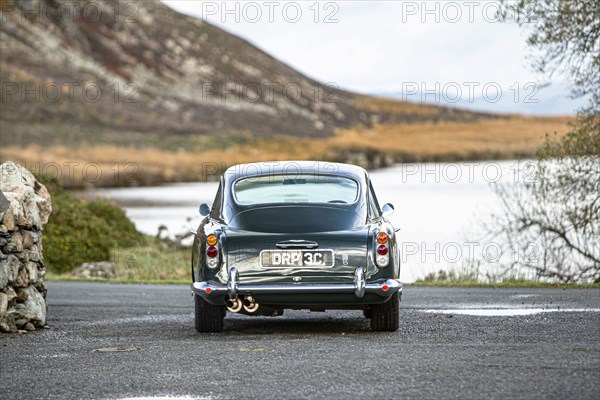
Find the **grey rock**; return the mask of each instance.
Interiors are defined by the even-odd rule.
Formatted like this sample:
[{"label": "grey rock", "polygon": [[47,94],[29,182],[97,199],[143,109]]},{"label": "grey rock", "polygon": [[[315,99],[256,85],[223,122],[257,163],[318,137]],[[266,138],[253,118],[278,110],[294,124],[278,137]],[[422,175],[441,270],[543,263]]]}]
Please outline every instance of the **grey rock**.
[{"label": "grey rock", "polygon": [[7,296],[8,302],[8,307],[14,307],[14,306],[16,303],[17,299],[17,295],[15,291],[12,287],[8,286],[5,292]]},{"label": "grey rock", "polygon": [[35,242],[33,241],[37,240],[37,236],[34,232],[27,230],[22,230],[21,232],[23,249],[30,249]]},{"label": "grey rock", "polygon": [[0,214],[4,213],[8,207],[9,207],[10,203],[6,198],[3,193],[1,189],[0,192]]},{"label": "grey rock", "polygon": [[31,248],[31,249],[26,252],[28,256],[29,261],[38,262],[42,261],[42,254],[39,245],[34,244]]},{"label": "grey rock", "polygon": [[50,196],[45,186],[38,182],[32,173],[25,168],[12,162],[8,161],[0,165],[0,187],[6,198],[10,203],[4,214],[2,221],[9,231],[12,230],[10,224],[16,225],[27,228],[32,228],[41,229],[43,224],[47,223],[50,214],[52,210]]},{"label": "grey rock", "polygon": [[6,259],[0,260],[0,288],[4,288],[8,284],[16,280],[19,269],[20,262],[18,258],[13,255],[7,255]]},{"label": "grey rock", "polygon": [[18,290],[16,293],[16,301],[19,303],[24,303],[28,298],[28,294],[26,291],[22,290]]},{"label": "grey rock", "polygon": [[27,251],[23,251],[15,254],[19,259],[23,265],[25,265],[30,261],[30,257],[28,252]]},{"label": "grey rock", "polygon": [[40,294],[41,293],[44,299],[47,297],[47,293],[48,291],[46,283],[43,281],[39,281],[34,284],[34,286]]},{"label": "grey rock", "polygon": [[28,262],[26,265],[26,269],[28,273],[30,283],[34,283],[38,281],[38,268],[36,263],[32,262]]},{"label": "grey rock", "polygon": [[28,286],[29,284],[29,274],[26,268],[25,267],[21,267],[19,271],[15,280],[13,281],[12,286],[16,288],[24,288]]},{"label": "grey rock", "polygon": [[9,301],[8,296],[6,293],[0,292],[0,321],[4,320],[7,314],[8,310]]},{"label": "grey rock", "polygon": [[19,215],[15,215],[15,211],[17,214],[19,211],[19,206],[18,201],[14,200],[10,202],[10,205],[4,213],[3,213],[1,221],[3,226],[9,231],[13,231],[16,227],[16,220]]},{"label": "grey rock", "polygon": [[0,332],[10,333],[14,333],[17,332],[17,328],[14,317],[13,313],[8,313],[4,319],[0,319]]},{"label": "grey rock", "polygon": [[36,328],[35,327],[33,323],[29,322],[24,325],[24,329],[27,331],[35,331]]},{"label": "grey rock", "polygon": [[7,244],[4,246],[3,251],[7,253],[15,253],[22,252],[23,248],[22,235],[18,231],[13,233],[11,238],[9,239]]},{"label": "grey rock", "polygon": [[15,307],[14,316],[15,314],[15,322],[18,328],[20,328],[28,322],[32,322],[37,327],[42,327],[46,321],[46,313],[47,313],[45,300],[42,295],[32,285],[22,290],[27,293],[27,300],[23,303],[18,303]]},{"label": "grey rock", "polygon": [[27,319],[26,312],[27,314],[27,309],[24,303],[17,303],[14,308],[14,309],[13,313],[16,319]]},{"label": "grey rock", "polygon": [[99,262],[85,263],[80,266],[74,270],[75,275],[79,277],[94,278],[114,278],[116,275],[116,267],[115,263],[103,261],[104,262]]},{"label": "grey rock", "polygon": [[38,283],[43,282],[46,274],[46,270],[43,265],[39,264],[41,263],[36,263],[37,270],[37,274],[38,278],[33,284],[37,286]]},{"label": "grey rock", "polygon": [[14,318],[14,322],[17,328],[21,328],[23,326],[28,322],[29,322],[29,318],[27,314],[27,308],[24,303],[18,303],[15,307],[13,312]]}]

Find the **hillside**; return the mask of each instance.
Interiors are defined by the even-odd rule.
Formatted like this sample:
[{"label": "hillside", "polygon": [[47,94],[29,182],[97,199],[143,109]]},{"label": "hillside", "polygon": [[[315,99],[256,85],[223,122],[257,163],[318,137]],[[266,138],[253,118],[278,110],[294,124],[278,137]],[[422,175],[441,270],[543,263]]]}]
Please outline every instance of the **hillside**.
[{"label": "hillside", "polygon": [[[327,87],[299,73],[245,41],[203,21],[179,14],[158,2],[146,1],[95,1],[86,8],[84,0],[74,9],[72,1],[22,1],[4,0],[1,33],[1,78],[6,89],[2,107],[2,127],[12,134],[9,140],[3,134],[3,144],[26,143],[33,139],[44,144],[62,142],[64,138],[111,143],[159,140],[166,135],[212,134],[249,132],[262,135],[277,134],[307,136],[324,136],[332,134],[335,128],[380,122],[395,122],[440,119],[457,119],[474,118],[473,114],[440,107],[425,107],[417,113],[408,105],[406,112],[372,112],[357,95]],[[79,15],[72,12],[79,9]]]},{"label": "hillside", "polygon": [[[0,160],[12,159],[26,164],[65,161],[109,163],[117,159],[135,163],[147,176],[136,176],[136,183],[196,179],[198,161],[232,162],[287,157],[354,161],[373,168],[404,159],[506,157],[531,153],[536,146],[529,140],[526,147],[506,150],[501,140],[464,152],[460,141],[438,154],[412,149],[410,140],[389,148],[372,140],[357,140],[353,132],[384,132],[391,139],[408,129],[438,129],[436,124],[464,124],[481,136],[487,134],[476,125],[511,121],[509,117],[362,96],[316,82],[241,39],[203,21],[177,13],[157,1],[74,0],[1,0],[0,49],[0,83],[2,87],[0,114]],[[190,159],[188,165],[175,160],[165,173],[165,165],[149,167],[156,159]],[[522,131],[525,136],[538,142],[545,132],[538,128]],[[352,139],[347,145],[344,138],[348,136]],[[311,140],[319,139],[318,148]]]}]

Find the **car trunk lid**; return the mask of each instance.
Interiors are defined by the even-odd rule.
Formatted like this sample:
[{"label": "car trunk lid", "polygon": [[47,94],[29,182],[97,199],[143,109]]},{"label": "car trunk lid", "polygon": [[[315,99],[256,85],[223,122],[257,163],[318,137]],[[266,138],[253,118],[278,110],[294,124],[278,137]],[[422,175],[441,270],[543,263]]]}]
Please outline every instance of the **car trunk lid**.
[{"label": "car trunk lid", "polygon": [[225,230],[226,246],[225,250],[228,268],[234,267],[238,270],[241,283],[306,282],[352,282],[356,268],[367,264],[369,231],[367,227],[353,229],[338,231],[303,233],[270,233],[230,229]]}]

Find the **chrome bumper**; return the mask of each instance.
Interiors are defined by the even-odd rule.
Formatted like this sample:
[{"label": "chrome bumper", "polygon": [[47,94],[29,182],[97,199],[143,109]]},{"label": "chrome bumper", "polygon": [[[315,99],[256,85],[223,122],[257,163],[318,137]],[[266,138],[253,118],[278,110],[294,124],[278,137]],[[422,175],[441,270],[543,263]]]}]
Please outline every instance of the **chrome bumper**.
[{"label": "chrome bumper", "polygon": [[373,283],[365,283],[364,269],[360,267],[355,270],[354,282],[350,284],[303,284],[299,283],[275,285],[239,285],[239,275],[236,269],[232,268],[228,275],[228,280],[227,284],[216,283],[211,281],[194,282],[192,286],[192,292],[197,295],[210,302],[221,299],[228,298],[234,299],[239,295],[262,294],[299,294],[322,293],[342,294],[353,293],[358,299],[362,299],[366,293],[376,294],[382,297],[388,297],[394,294],[402,291],[402,286],[399,280],[395,279],[389,279],[383,282]]}]

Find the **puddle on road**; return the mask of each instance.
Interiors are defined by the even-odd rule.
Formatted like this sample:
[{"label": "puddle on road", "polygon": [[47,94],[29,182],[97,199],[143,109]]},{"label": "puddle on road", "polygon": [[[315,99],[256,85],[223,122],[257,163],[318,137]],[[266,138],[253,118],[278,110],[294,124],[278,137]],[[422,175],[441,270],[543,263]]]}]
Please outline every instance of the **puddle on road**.
[{"label": "puddle on road", "polygon": [[112,347],[98,348],[91,351],[93,353],[102,353],[121,352],[129,352],[136,351],[140,350],[140,348],[135,346],[114,346],[116,347]]},{"label": "puddle on road", "polygon": [[148,396],[144,396],[140,397],[129,397],[118,399],[116,400],[209,400],[212,398],[210,397],[201,397],[179,396],[160,396],[156,397]]},{"label": "puddle on road", "polygon": [[531,294],[518,294],[516,295],[512,295],[511,298],[522,299],[520,298],[525,298],[538,297],[537,295]]},{"label": "puddle on road", "polygon": [[524,308],[515,308],[513,309],[438,309],[422,310],[427,313],[446,314],[481,316],[526,316],[544,313],[561,312],[600,312],[600,309],[567,309],[569,308],[560,309]]}]

